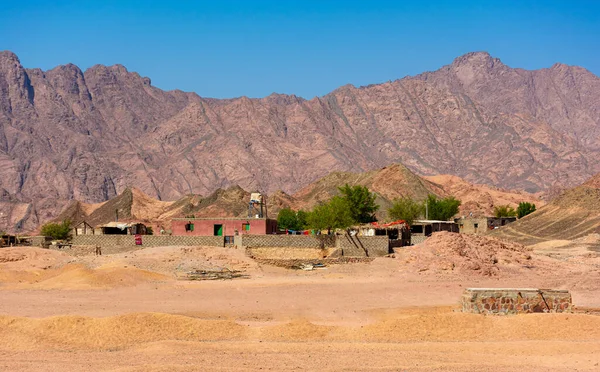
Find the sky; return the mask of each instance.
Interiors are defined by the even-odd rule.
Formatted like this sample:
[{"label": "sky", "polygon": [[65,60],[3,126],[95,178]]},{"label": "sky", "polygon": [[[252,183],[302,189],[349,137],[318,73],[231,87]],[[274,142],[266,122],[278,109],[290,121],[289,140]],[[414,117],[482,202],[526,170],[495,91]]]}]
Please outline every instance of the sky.
[{"label": "sky", "polygon": [[379,83],[433,70],[450,63],[457,57],[471,51],[486,51],[509,66],[530,69],[549,67],[558,62],[585,67],[600,77],[600,1],[510,1],[442,1],[354,1],[314,0],[244,1],[223,0],[203,1],[111,1],[56,1],[0,0],[0,50],[9,50],[17,54],[23,66],[47,70],[61,64],[74,63],[84,70],[96,64],[121,64],[143,76],[150,77],[154,86],[167,90],[178,89],[195,92],[204,97],[229,98],[242,96],[263,97],[273,93],[295,94],[307,98],[323,95],[345,84],[364,85]]}]

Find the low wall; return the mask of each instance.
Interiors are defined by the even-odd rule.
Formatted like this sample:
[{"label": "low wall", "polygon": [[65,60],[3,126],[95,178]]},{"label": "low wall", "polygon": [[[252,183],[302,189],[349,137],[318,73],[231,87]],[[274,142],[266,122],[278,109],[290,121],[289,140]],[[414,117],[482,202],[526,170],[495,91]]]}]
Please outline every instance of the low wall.
[{"label": "low wall", "polygon": [[32,236],[33,237],[30,237],[32,246],[37,247],[48,248],[50,244],[52,239],[50,237],[42,236]]},{"label": "low wall", "polygon": [[341,251],[341,255],[347,257],[372,257],[377,257],[384,256],[390,253],[389,240],[387,236],[357,236],[343,235],[337,237],[336,246]]},{"label": "low wall", "polygon": [[[73,245],[70,247],[66,247],[58,248],[58,246],[50,245],[49,249],[60,251],[64,252],[72,256],[81,256],[94,255],[96,252],[95,245]],[[127,245],[123,246],[102,246],[101,251],[102,255],[123,253],[135,251],[140,250],[144,248],[143,246],[134,246]]]},{"label": "low wall", "polygon": [[505,314],[559,312],[572,312],[572,301],[570,293],[566,290],[533,289],[503,288],[467,288],[463,294],[462,299],[462,311],[467,312],[481,314]]},{"label": "low wall", "polygon": [[335,247],[335,236],[328,236],[326,235],[318,237],[311,235],[241,235],[239,237],[240,245],[246,248],[274,247],[305,248],[321,248],[321,242],[323,241],[325,247]]},{"label": "low wall", "polygon": [[[142,235],[142,247],[171,246],[213,246],[224,247],[224,236],[179,236],[157,235]],[[135,235],[79,235],[73,237],[72,244],[77,246],[84,245],[98,245],[102,247],[127,246],[135,246]]]}]

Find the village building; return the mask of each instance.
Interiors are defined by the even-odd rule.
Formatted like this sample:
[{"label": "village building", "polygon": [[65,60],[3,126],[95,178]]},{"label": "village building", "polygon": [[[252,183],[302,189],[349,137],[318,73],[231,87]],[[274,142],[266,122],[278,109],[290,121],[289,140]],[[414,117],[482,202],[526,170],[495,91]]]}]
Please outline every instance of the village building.
[{"label": "village building", "polygon": [[250,235],[256,235],[277,234],[277,220],[266,218],[174,218],[171,223],[172,234],[182,236],[221,236]]},{"label": "village building", "polygon": [[487,232],[506,225],[512,223],[518,219],[515,217],[502,217],[498,218],[494,217],[463,217],[455,220],[458,225],[460,233],[471,234],[482,234]]},{"label": "village building", "polygon": [[411,244],[413,245],[421,243],[434,232],[444,231],[453,232],[459,232],[459,228],[457,223],[453,221],[425,220],[417,220],[413,222],[410,228],[411,236]]},{"label": "village building", "polygon": [[85,235],[94,235],[95,233],[94,227],[85,221],[82,221],[76,225],[72,228],[71,233],[72,236]]},{"label": "village building", "polygon": [[128,223],[124,222],[115,222],[113,221],[99,226],[95,229],[94,234],[101,235],[148,235],[148,229],[146,225],[142,223],[136,222],[132,222]]},{"label": "village building", "polygon": [[392,248],[410,245],[411,233],[408,224],[402,220],[381,224],[377,222],[370,223],[357,226],[350,229],[350,235],[357,236],[387,236],[389,240],[389,247]]}]

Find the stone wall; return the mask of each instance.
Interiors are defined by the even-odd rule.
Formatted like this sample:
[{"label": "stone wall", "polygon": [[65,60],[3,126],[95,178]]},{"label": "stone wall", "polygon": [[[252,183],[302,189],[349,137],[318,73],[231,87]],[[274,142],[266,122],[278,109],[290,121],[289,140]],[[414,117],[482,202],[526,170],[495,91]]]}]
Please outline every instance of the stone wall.
[{"label": "stone wall", "polygon": [[572,308],[572,301],[570,293],[566,290],[532,289],[475,288],[470,288],[465,290],[462,297],[462,311],[467,312],[481,314],[504,314],[560,312],[571,312]]},{"label": "stone wall", "polygon": [[[213,246],[224,247],[224,236],[179,236],[157,235],[142,235],[142,247],[171,246]],[[77,246],[84,245],[98,245],[102,247],[127,246],[135,246],[135,235],[79,235],[73,237],[72,244]]]},{"label": "stone wall", "polygon": [[321,243],[322,239],[325,247],[335,247],[335,236],[324,236],[318,237],[311,235],[242,235],[239,240],[242,247],[248,248],[271,247],[311,248],[321,248]]},{"label": "stone wall", "polygon": [[[60,248],[54,245],[50,245],[49,249],[60,251],[64,252],[72,256],[80,256],[93,255],[96,253],[95,249],[95,245],[74,245]],[[127,245],[125,246],[103,246],[101,249],[101,253],[102,255],[123,253],[128,252],[137,251],[145,248],[142,246],[133,246]]]},{"label": "stone wall", "polygon": [[368,257],[375,257],[384,256],[390,253],[389,240],[387,236],[357,236],[343,235],[337,237],[336,246],[341,252],[341,256],[352,257],[366,257],[368,252]]}]

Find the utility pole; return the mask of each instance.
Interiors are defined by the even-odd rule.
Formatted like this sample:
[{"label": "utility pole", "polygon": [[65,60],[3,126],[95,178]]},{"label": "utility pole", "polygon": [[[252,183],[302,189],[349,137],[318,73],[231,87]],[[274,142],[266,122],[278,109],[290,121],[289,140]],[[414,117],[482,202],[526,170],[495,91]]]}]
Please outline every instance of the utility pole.
[{"label": "utility pole", "polygon": [[426,204],[425,202],[426,206],[426,220],[428,220],[428,199],[426,199]]}]

